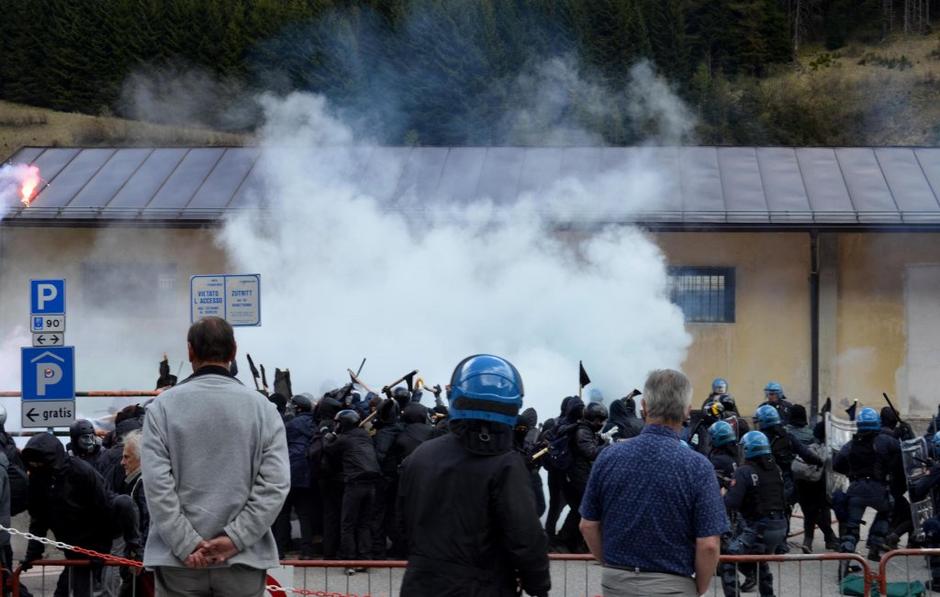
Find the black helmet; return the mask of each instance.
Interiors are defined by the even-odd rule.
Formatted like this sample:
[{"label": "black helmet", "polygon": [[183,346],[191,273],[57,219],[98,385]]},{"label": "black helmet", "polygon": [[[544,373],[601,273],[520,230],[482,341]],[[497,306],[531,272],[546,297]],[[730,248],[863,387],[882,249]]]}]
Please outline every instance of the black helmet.
[{"label": "black helmet", "polygon": [[97,438],[93,424],[89,421],[84,419],[79,419],[72,423],[69,429],[72,450],[78,453],[88,454],[92,452],[97,444]]},{"label": "black helmet", "polygon": [[294,396],[291,400],[294,406],[295,412],[313,412],[314,404],[311,394],[302,393]]},{"label": "black helmet", "polygon": [[608,418],[608,409],[602,404],[598,402],[591,402],[584,408],[583,419],[589,423],[593,427],[599,430],[604,424]]},{"label": "black helmet", "polygon": [[403,401],[407,403],[411,401],[411,392],[407,388],[402,386],[397,386],[392,391],[392,396],[395,400],[401,404]]},{"label": "black helmet", "polygon": [[346,409],[336,413],[335,421],[337,424],[340,432],[346,432],[358,427],[360,423],[361,419],[360,415],[354,410]]}]

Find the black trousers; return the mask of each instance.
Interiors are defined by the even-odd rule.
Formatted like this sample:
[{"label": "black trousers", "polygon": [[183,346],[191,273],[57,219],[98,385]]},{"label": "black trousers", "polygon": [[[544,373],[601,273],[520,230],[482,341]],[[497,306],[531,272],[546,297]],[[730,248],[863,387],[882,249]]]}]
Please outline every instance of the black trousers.
[{"label": "black trousers", "polygon": [[274,534],[280,559],[284,559],[285,553],[290,549],[291,535],[291,511],[296,511],[300,523],[301,539],[301,552],[305,555],[312,555],[313,549],[312,545],[314,508],[316,499],[314,490],[308,488],[292,487],[283,507],[274,524],[272,530]]},{"label": "black trousers", "polygon": [[319,482],[322,507],[322,521],[323,556],[327,559],[335,559],[339,553],[340,543],[340,533],[342,506],[344,487],[341,481],[325,480]]},{"label": "black trousers", "polygon": [[373,514],[372,509],[375,490],[373,481],[353,482],[345,485],[342,501],[340,559],[372,559],[372,543],[371,530]]},{"label": "black trousers", "polygon": [[836,537],[831,525],[831,513],[826,492],[826,482],[824,477],[817,481],[809,481],[797,480],[796,484],[798,499],[804,518],[804,542],[811,542],[817,525],[823,534],[826,541],[834,541]]},{"label": "black trousers", "polygon": [[581,518],[579,509],[587,486],[576,481],[573,482],[569,481],[564,484],[564,497],[570,508],[569,512],[558,535],[558,537],[568,549],[571,553],[587,553],[587,548],[579,529]]},{"label": "black trousers", "polygon": [[549,469],[548,472],[548,487],[549,499],[548,512],[545,527],[549,538],[554,538],[557,531],[558,520],[563,509],[566,504],[563,491],[565,472]]}]

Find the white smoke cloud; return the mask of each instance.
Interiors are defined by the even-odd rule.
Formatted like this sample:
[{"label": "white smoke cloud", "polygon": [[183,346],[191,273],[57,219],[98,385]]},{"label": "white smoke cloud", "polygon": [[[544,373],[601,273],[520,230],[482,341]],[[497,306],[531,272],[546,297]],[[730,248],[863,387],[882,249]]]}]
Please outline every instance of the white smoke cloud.
[{"label": "white smoke cloud", "polygon": [[[412,196],[405,210],[387,209],[362,182],[358,157],[369,150],[332,114],[323,98],[298,92],[282,99],[266,97],[261,165],[271,206],[270,217],[260,221],[247,214],[230,220],[220,235],[227,252],[240,271],[262,273],[264,315],[263,328],[238,330],[239,346],[271,363],[291,367],[295,391],[321,388],[325,379],[343,382],[345,369],[369,357],[362,379],[379,387],[417,366],[426,382],[446,384],[455,363],[468,354],[490,352],[510,358],[523,373],[529,398],[543,417],[555,415],[560,397],[577,392],[577,362],[581,358],[597,386],[609,396],[620,396],[641,383],[650,369],[680,366],[690,341],[680,311],[667,300],[664,258],[652,240],[637,228],[609,225],[584,236],[557,232],[556,223],[576,219],[595,222],[657,202],[660,178],[642,161],[593,181],[562,180],[540,196],[527,196],[510,205],[497,205],[486,196],[462,205],[437,205]],[[378,168],[392,179],[402,166],[391,161]]]},{"label": "white smoke cloud", "polygon": [[21,189],[24,182],[31,174],[35,172],[35,169],[26,164],[4,164],[0,166],[0,221],[5,217],[9,210],[17,206],[21,199]]}]

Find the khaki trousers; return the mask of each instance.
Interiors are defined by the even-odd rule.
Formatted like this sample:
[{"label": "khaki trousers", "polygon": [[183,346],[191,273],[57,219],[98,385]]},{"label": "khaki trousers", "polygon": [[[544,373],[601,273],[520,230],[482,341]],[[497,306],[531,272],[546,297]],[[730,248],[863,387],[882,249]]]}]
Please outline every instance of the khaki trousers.
[{"label": "khaki trousers", "polygon": [[602,574],[602,585],[604,597],[640,597],[669,596],[698,597],[694,579],[687,577],[662,573],[640,573],[608,567],[604,567]]},{"label": "khaki trousers", "polygon": [[156,597],[262,597],[265,591],[266,571],[239,565],[224,568],[193,569],[167,566],[155,567]]}]

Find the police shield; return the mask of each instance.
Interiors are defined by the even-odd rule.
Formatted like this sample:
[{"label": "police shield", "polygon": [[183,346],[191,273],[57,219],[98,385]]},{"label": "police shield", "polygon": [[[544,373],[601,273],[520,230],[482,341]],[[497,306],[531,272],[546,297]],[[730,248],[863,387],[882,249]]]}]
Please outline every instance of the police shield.
[{"label": "police shield", "polygon": [[[832,416],[831,412],[825,412],[826,444],[834,454],[839,452],[844,445],[850,442],[856,431],[856,425],[853,421]],[[849,485],[849,479],[845,476],[832,470],[832,462],[830,458],[826,464],[827,494],[831,500],[834,493],[838,491],[846,491]]]},{"label": "police shield", "polygon": [[[923,437],[901,441],[902,458],[908,490],[916,481],[929,474],[930,466],[926,441]],[[914,529],[911,535],[923,540],[923,523],[934,516],[932,499],[929,494],[926,498],[917,502],[911,501],[911,511]]]}]

